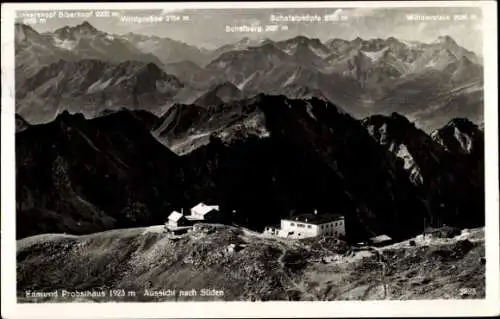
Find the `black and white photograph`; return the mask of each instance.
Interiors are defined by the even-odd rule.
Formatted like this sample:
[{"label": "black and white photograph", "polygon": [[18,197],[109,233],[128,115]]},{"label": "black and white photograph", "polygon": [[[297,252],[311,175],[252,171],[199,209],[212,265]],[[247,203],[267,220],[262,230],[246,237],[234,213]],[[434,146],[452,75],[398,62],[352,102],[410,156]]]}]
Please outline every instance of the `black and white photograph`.
[{"label": "black and white photograph", "polygon": [[[187,308],[200,302],[247,302],[254,305],[275,302],[482,300],[497,296],[498,277],[498,182],[498,149],[498,145],[491,145],[485,130],[497,130],[497,104],[489,104],[486,95],[493,88],[487,74],[498,76],[488,60],[485,8],[478,5],[367,6],[325,2],[309,7],[297,6],[204,7],[200,4],[128,8],[127,4],[74,6],[33,4],[11,10],[10,20],[1,23],[10,25],[11,71],[10,84],[4,83],[6,41],[2,40],[2,124],[10,120],[12,149],[2,149],[2,173],[5,152],[12,152],[9,171],[13,184],[2,183],[2,243],[6,235],[5,214],[16,221],[7,227],[13,243],[12,254],[16,304],[116,303],[170,303],[187,302]],[[3,95],[12,100],[8,112]],[[495,251],[488,256],[487,242]],[[6,188],[13,197],[3,198]]]}]

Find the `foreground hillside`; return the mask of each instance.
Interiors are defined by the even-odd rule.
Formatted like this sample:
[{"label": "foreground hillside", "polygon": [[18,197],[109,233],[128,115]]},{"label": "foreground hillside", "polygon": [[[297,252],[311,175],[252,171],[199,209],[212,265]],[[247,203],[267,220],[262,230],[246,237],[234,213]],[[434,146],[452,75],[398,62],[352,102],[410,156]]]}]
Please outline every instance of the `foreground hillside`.
[{"label": "foreground hillside", "polygon": [[[26,290],[45,292],[65,289],[69,291],[107,291],[111,289],[124,289],[127,293],[134,290],[135,296],[110,298],[109,294],[94,301],[140,300],[144,301],[195,300],[349,300],[386,299],[485,298],[485,270],[481,259],[484,255],[484,229],[463,230],[462,235],[449,239],[423,239],[416,237],[414,247],[407,241],[376,249],[354,250],[344,243],[334,239],[291,241],[263,237],[256,233],[229,226],[199,224],[192,232],[177,238],[171,238],[163,231],[162,226],[116,230],[81,236],[50,234],[28,237],[17,242],[17,275],[19,300],[24,302],[49,301],[84,301],[85,298],[61,298],[35,299],[26,297]],[[178,297],[179,290],[212,289],[223,292],[222,296],[194,297]],[[175,288],[177,297],[156,297],[144,296],[145,291],[157,291]]]}]

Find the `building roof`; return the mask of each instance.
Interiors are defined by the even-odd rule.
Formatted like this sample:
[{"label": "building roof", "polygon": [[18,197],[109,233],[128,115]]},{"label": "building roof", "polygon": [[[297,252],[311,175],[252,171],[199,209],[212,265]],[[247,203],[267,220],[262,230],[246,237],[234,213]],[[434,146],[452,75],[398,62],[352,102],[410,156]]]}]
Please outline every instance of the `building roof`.
[{"label": "building roof", "polygon": [[176,211],[174,211],[169,215],[168,220],[170,221],[174,221],[176,222],[180,220],[183,216],[182,214]]},{"label": "building roof", "polygon": [[204,215],[214,210],[219,210],[219,206],[217,205],[207,205],[203,203],[199,203],[190,210],[193,212],[195,212],[200,215]]},{"label": "building roof", "polygon": [[314,224],[323,224],[339,220],[344,218],[345,217],[339,214],[321,213],[310,213],[308,214],[302,214],[285,218],[282,219],[284,220],[293,221],[297,221],[305,223]]},{"label": "building roof", "polygon": [[203,218],[197,216],[187,215],[184,217],[189,221],[203,221]]},{"label": "building roof", "polygon": [[370,238],[370,241],[374,243],[378,243],[392,240],[392,238],[384,234],[382,235],[381,235]]},{"label": "building roof", "polygon": [[267,225],[266,228],[271,228],[278,229],[282,226],[279,224],[274,224],[272,225]]}]

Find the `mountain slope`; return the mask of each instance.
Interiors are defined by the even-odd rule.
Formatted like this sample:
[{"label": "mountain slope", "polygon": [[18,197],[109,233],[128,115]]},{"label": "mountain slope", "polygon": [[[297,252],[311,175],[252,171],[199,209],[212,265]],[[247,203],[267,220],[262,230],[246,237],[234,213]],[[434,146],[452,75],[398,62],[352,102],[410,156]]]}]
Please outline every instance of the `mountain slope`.
[{"label": "mountain slope", "polygon": [[[248,46],[238,50],[224,53],[207,65],[204,71],[213,75],[211,81],[230,81],[249,96],[261,93],[286,92],[282,87],[293,86],[307,86],[314,90],[319,90],[329,100],[340,106],[356,117],[362,118],[372,114],[389,114],[395,111],[418,121],[420,126],[429,132],[443,125],[452,118],[461,116],[461,111],[479,122],[482,116],[482,67],[477,56],[457,45],[455,41],[449,37],[438,38],[434,43],[410,43],[393,38],[364,40],[359,37],[351,41],[334,39],[324,44],[315,39],[299,36],[288,40],[277,42],[267,41],[259,46]],[[204,77],[207,82],[209,77]]]},{"label": "mountain slope", "polygon": [[[345,214],[350,239],[356,240],[384,232],[394,238],[405,238],[420,231],[425,219],[469,228],[484,221],[484,180],[481,158],[446,150],[400,116],[388,119],[383,117],[369,119],[369,127],[322,99],[294,100],[281,96],[259,95],[253,98],[205,106],[175,104],[159,119],[148,113],[140,114],[121,111],[91,120],[65,113],[52,123],[32,126],[17,134],[18,200],[18,217],[42,216],[26,224],[20,234],[30,234],[52,231],[85,232],[134,223],[132,219],[120,217],[128,210],[143,212],[145,217],[137,217],[138,223],[161,222],[172,208],[188,208],[201,201],[218,204],[225,211],[235,211],[234,222],[257,230],[279,221],[282,216],[315,210]],[[409,155],[416,166],[407,166],[401,155]],[[107,185],[110,193],[93,191],[98,185]],[[173,154],[148,133],[153,126],[154,136],[179,156]],[[74,223],[81,219],[89,224],[80,228]],[[410,178],[416,167],[417,178]],[[407,154],[399,154],[403,145]],[[122,199],[112,204],[117,195]],[[125,202],[128,197],[133,200],[132,204]],[[70,224],[60,223],[61,218]],[[389,129],[382,131],[384,124]]]},{"label": "mountain slope", "polygon": [[[40,233],[62,232],[77,233],[89,233],[112,228],[143,225],[162,222],[163,216],[158,212],[167,212],[172,209],[175,201],[181,199],[178,174],[179,161],[177,156],[157,142],[150,134],[146,127],[130,111],[122,111],[92,120],[86,120],[80,115],[70,115],[66,112],[58,116],[56,120],[48,124],[34,125],[16,134],[16,181],[17,231],[17,238]],[[168,198],[163,194],[169,194]]]},{"label": "mountain slope", "polygon": [[164,65],[181,62],[186,60],[202,66],[206,64],[209,59],[207,51],[169,38],[163,38],[155,36],[149,36],[130,33],[120,36],[116,36],[129,42],[139,49],[142,52],[151,54],[159,58]]},{"label": "mountain slope", "polygon": [[113,64],[97,60],[83,60],[71,62],[61,60],[43,68],[16,89],[16,112],[32,123],[43,123],[53,120],[58,114],[64,110],[81,113],[89,117],[97,116],[106,109],[119,109],[123,107],[131,109],[146,109],[154,112],[169,101],[183,85],[175,77],[165,73],[152,63],[147,64],[135,61],[129,61],[118,64]]},{"label": "mountain slope", "polygon": [[74,55],[67,51],[59,48],[55,46],[43,36],[27,25],[16,23],[15,26],[15,62],[16,70],[15,75],[16,79],[16,83],[22,83],[24,79],[33,75],[42,67],[45,65],[56,62],[61,59],[67,60],[69,61],[75,59]]},{"label": "mountain slope", "polygon": [[[390,116],[371,116],[363,121],[369,132],[381,145],[387,149],[403,162],[403,167],[408,173],[410,180],[416,185],[421,197],[425,199],[428,211],[427,224],[434,223],[436,226],[451,221],[456,225],[483,225],[485,217],[483,213],[477,214],[471,212],[484,212],[484,170],[482,166],[484,162],[484,156],[482,152],[484,143],[484,135],[472,123],[459,119],[452,120],[448,125],[434,133],[432,137],[417,128],[401,115],[395,113]],[[474,152],[474,157],[463,157],[462,153]],[[454,134],[449,136],[452,129]]]},{"label": "mountain slope", "polygon": [[16,71],[16,77],[21,84],[23,80],[32,76],[43,67],[60,60],[69,61],[76,61],[84,59],[98,59],[103,61],[117,63],[127,61],[140,61],[146,63],[154,63],[162,68],[162,63],[154,55],[142,52],[129,42],[96,29],[89,23],[85,21],[82,24],[72,27],[67,26],[54,31],[40,34],[29,26],[17,23],[15,29]]},{"label": "mountain slope", "polygon": [[450,152],[456,154],[464,154],[477,159],[481,159],[484,154],[484,132],[476,125],[469,120],[464,118],[456,118],[447,123],[445,126],[433,132],[432,138]]},{"label": "mountain slope", "polygon": [[161,67],[163,66],[159,59],[154,55],[148,53],[144,53],[137,48],[131,43],[120,38],[98,30],[85,20],[82,24],[72,27],[67,26],[56,30],[51,33],[42,34],[51,41],[53,45],[71,52],[79,59],[98,59],[110,62],[137,61],[148,63],[153,63]]},{"label": "mountain slope", "polygon": [[[317,39],[298,36],[287,40],[275,42],[268,39],[254,40],[244,38],[233,44],[225,45],[215,50],[205,50],[170,39],[130,33],[122,36],[112,35],[98,30],[85,21],[78,26],[61,28],[53,32],[40,34],[31,28],[20,24],[16,25],[16,86],[22,87],[25,81],[45,66],[60,60],[75,61],[88,58],[117,63],[128,61],[137,61],[154,64],[179,78],[185,84],[184,88],[176,93],[174,98],[157,109],[156,114],[163,114],[173,103],[190,104],[217,85],[230,81],[242,92],[242,96],[249,97],[262,93],[275,94],[284,94],[290,97],[301,97],[300,90],[290,89],[296,87],[309,87],[308,95],[328,99],[357,118],[362,118],[374,114],[390,114],[395,111],[416,121],[420,127],[429,133],[456,117],[466,117],[477,123],[482,123],[483,87],[481,59],[473,53],[461,47],[450,36],[442,36],[430,43],[410,42],[397,39],[393,37],[369,39],[356,38],[352,40],[332,39],[323,43]],[[24,111],[23,116],[28,119],[28,114]]]},{"label": "mountain slope", "polygon": [[226,83],[219,84],[214,87],[203,95],[198,98],[194,103],[196,105],[205,106],[207,107],[223,103],[227,103],[233,100],[239,100],[242,96],[242,92],[235,86],[229,82],[224,82]]},{"label": "mountain slope", "polygon": [[[345,213],[355,235],[383,231],[398,235],[397,223],[409,225],[407,219],[419,219],[418,208],[420,204],[414,196],[412,187],[401,168],[382,150],[359,123],[348,115],[338,111],[334,105],[317,99],[306,101],[286,99],[282,96],[260,96],[251,99],[224,104],[208,110],[192,106],[179,106],[171,110],[164,118],[164,122],[154,133],[176,152],[181,154],[189,167],[198,167],[193,176],[186,176],[186,183],[196,185],[201,184],[207,186],[197,188],[197,196],[235,208],[244,222],[256,228],[266,225],[264,220],[274,222],[289,214],[291,209],[306,210],[317,209]],[[402,214],[404,203],[413,203],[412,213]],[[369,153],[369,162],[365,160]],[[330,202],[335,197],[335,204]]]}]

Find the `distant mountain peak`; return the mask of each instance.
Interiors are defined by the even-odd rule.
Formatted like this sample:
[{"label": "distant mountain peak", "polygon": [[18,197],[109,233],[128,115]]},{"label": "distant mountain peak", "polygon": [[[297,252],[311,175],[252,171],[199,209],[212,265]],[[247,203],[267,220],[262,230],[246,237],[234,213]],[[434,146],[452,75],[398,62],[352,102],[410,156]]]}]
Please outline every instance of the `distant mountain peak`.
[{"label": "distant mountain peak", "polygon": [[16,41],[20,41],[24,40],[31,39],[34,37],[38,37],[39,33],[30,26],[22,23],[16,23],[15,26],[15,37]]},{"label": "distant mountain peak", "polygon": [[473,123],[473,122],[466,118],[455,118],[451,120],[444,126],[460,128],[473,128],[477,126]]},{"label": "distant mountain peak", "polygon": [[406,132],[411,129],[415,129],[415,126],[403,115],[394,111],[391,115],[379,115],[381,114],[372,115],[362,120],[363,125],[378,125],[376,126],[389,125],[389,129],[401,132]]},{"label": "distant mountain peak", "polygon": [[267,43],[274,42],[270,39],[268,38],[264,38],[266,39],[260,40],[261,45],[262,44],[266,44]]},{"label": "distant mountain peak", "polygon": [[250,39],[249,37],[245,37],[243,38],[239,41],[238,42],[238,43],[243,44],[249,44],[251,40]]},{"label": "distant mountain peak", "polygon": [[441,128],[434,131],[431,136],[435,141],[442,145],[448,150],[454,152],[469,154],[477,152],[482,155],[484,148],[484,133],[479,129],[481,128],[466,118],[454,118]]},{"label": "distant mountain peak", "polygon": [[93,26],[87,21],[85,21],[82,23],[72,27],[68,26],[63,27],[56,30],[54,32],[56,35],[64,37],[73,36],[78,35],[76,36],[87,35],[85,36],[101,34],[105,33],[97,29]]},{"label": "distant mountain peak", "polygon": [[16,22],[15,25],[16,28],[24,30],[31,30],[35,32],[36,32],[31,26],[23,23]]},{"label": "distant mountain peak", "polygon": [[410,121],[404,116],[399,113],[395,112],[392,112],[391,114],[391,118],[394,120],[404,123],[410,123]]},{"label": "distant mountain peak", "polygon": [[207,107],[224,103],[241,98],[242,94],[240,90],[232,83],[228,81],[224,81],[215,85],[204,94],[197,99],[193,104]]},{"label": "distant mountain peak", "polygon": [[213,86],[212,90],[218,90],[224,88],[229,88],[234,89],[239,91],[239,90],[232,82],[228,81],[223,81],[225,82],[219,83]]},{"label": "distant mountain peak", "polygon": [[454,45],[456,46],[457,44],[455,40],[451,37],[449,35],[446,35],[442,36],[438,36],[434,43],[439,44]]},{"label": "distant mountain peak", "polygon": [[92,25],[87,21],[85,20],[84,22],[79,25],[78,25],[74,27],[75,29],[86,30],[93,32],[97,32],[98,30]]},{"label": "distant mountain peak", "polygon": [[299,35],[291,39],[291,41],[296,42],[306,42],[310,40],[309,38],[303,35]]},{"label": "distant mountain peak", "polygon": [[255,48],[261,50],[264,52],[269,52],[269,53],[278,51],[282,52],[275,44],[274,42],[268,42],[259,47],[257,47]]}]

